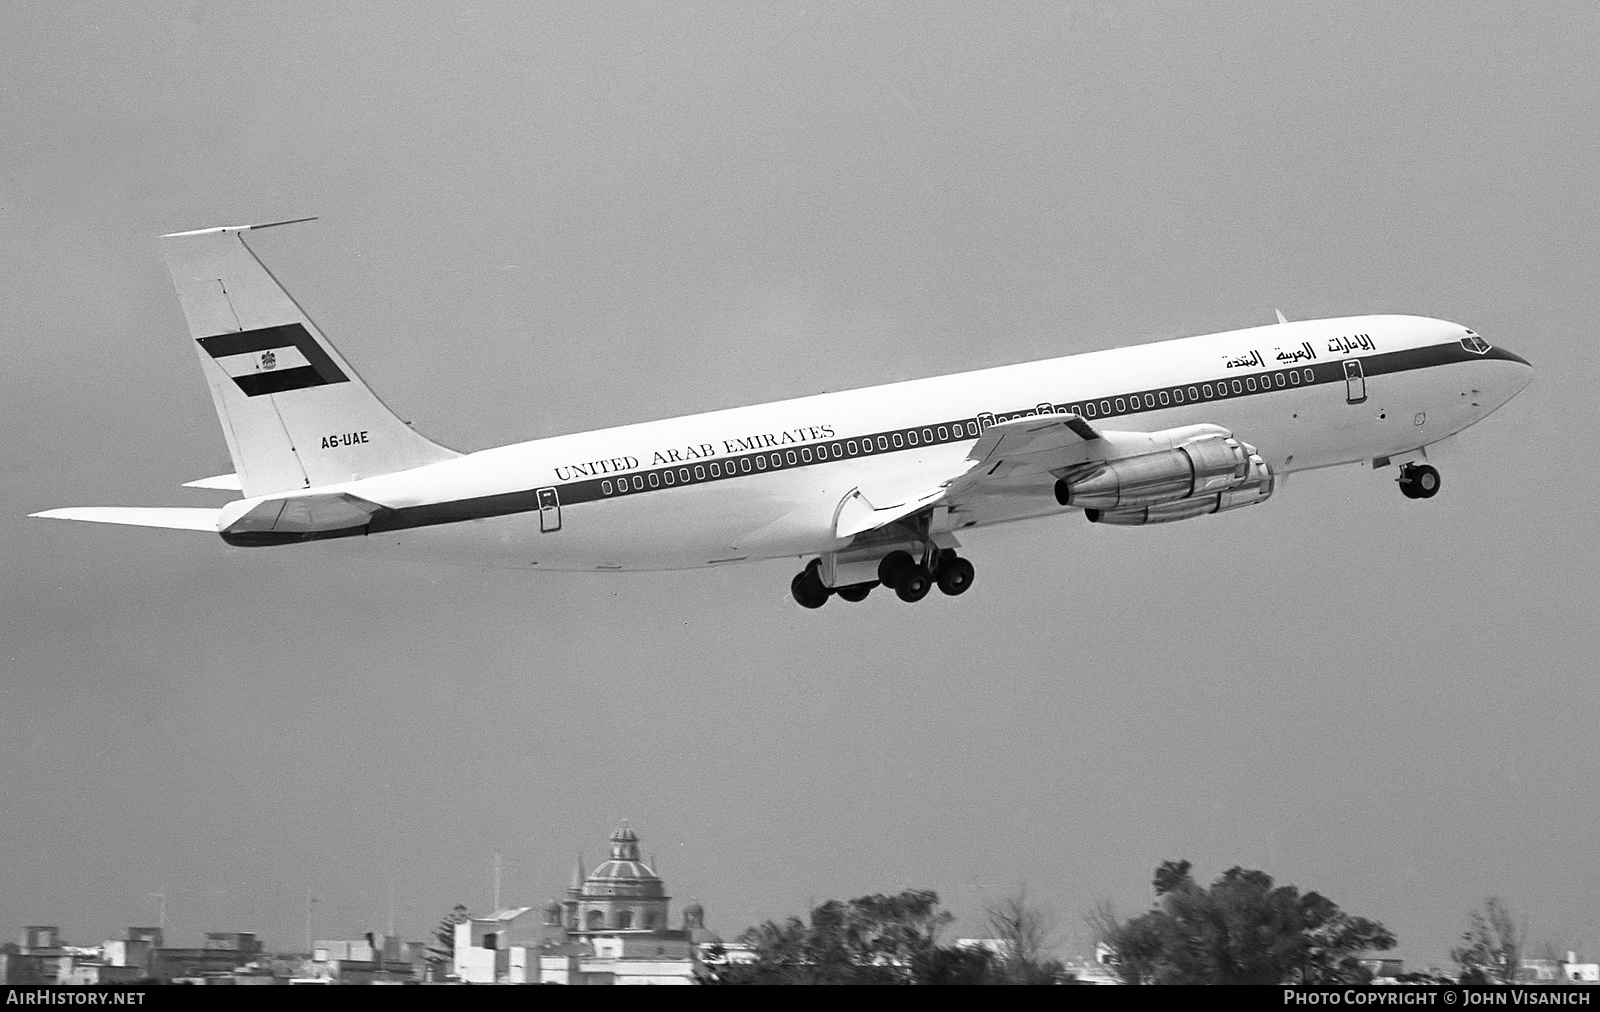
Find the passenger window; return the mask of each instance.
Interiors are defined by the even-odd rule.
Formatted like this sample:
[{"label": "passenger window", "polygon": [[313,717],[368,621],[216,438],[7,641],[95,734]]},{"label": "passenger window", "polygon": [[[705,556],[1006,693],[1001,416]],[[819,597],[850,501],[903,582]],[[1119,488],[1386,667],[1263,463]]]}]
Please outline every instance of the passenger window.
[{"label": "passenger window", "polygon": [[810,448],[803,448],[800,452],[801,456],[803,462],[808,463],[812,462],[812,454]]},{"label": "passenger window", "polygon": [[[1247,389],[1251,392],[1255,392],[1257,388],[1255,377],[1247,377],[1245,382]],[[1234,385],[1237,392],[1237,380]]]},{"label": "passenger window", "polygon": [[835,459],[842,457],[843,455],[842,444],[835,442],[837,443],[832,444],[832,454]]},{"label": "passenger window", "polygon": [[649,484],[651,488],[655,488],[659,486],[659,477],[658,473],[652,472],[648,477]]},{"label": "passenger window", "polygon": [[1289,382],[1293,385],[1299,385],[1301,381],[1301,376],[1298,370],[1289,372]]},{"label": "passenger window", "polygon": [[786,453],[787,463],[792,466],[797,463],[797,456],[795,451],[791,450]]},{"label": "passenger window", "polygon": [[607,495],[611,495],[613,490],[612,484],[610,480],[603,480],[601,486],[603,494]]},{"label": "passenger window", "polygon": [[1241,381],[1237,379],[1232,381],[1232,389],[1235,394],[1239,394],[1243,392]]},{"label": "passenger window", "polygon": [[742,472],[749,472],[751,469],[751,460],[748,458],[743,458],[740,463],[740,468]]},{"label": "passenger window", "polygon": [[1145,406],[1152,409],[1155,405],[1155,395],[1147,393],[1144,397]]},{"label": "passenger window", "polygon": [[696,481],[701,481],[705,480],[706,474],[703,466],[697,464],[694,469],[694,476]]},{"label": "passenger window", "polygon": [[690,470],[686,467],[682,467],[678,472],[682,482],[686,483],[690,481]]},{"label": "passenger window", "polygon": [[1169,402],[1169,395],[1167,391],[1163,390],[1159,392],[1159,401],[1162,406],[1167,406]]},{"label": "passenger window", "polygon": [[1208,383],[1203,385],[1203,393],[1205,397],[1209,399],[1213,396],[1213,387]]},{"label": "passenger window", "polygon": [[1175,403],[1180,404],[1184,403],[1184,395],[1181,388],[1175,388],[1172,392],[1172,396]]},{"label": "passenger window", "polygon": [[1274,378],[1277,387],[1284,387],[1286,383],[1283,372],[1278,372]]},{"label": "passenger window", "polygon": [[633,479],[633,486],[635,490],[642,490],[645,486],[645,480],[643,476],[636,476]]},{"label": "passenger window", "polygon": [[710,474],[712,478],[717,478],[721,476],[721,470],[719,464],[715,462],[709,465]]},{"label": "passenger window", "polygon": [[1084,415],[1088,418],[1093,418],[1097,416],[1097,412],[1093,402],[1086,402],[1084,406]]},{"label": "passenger window", "polygon": [[1099,403],[1100,413],[1103,415],[1109,415],[1111,412],[1111,404],[1109,400],[1103,400]]},{"label": "passenger window", "polygon": [[915,430],[909,430],[906,437],[910,445],[914,446],[918,445],[918,437]]},{"label": "passenger window", "polygon": [[877,446],[880,451],[888,449],[888,441],[887,437],[881,435],[876,437]]},{"label": "passenger window", "polygon": [[946,426],[939,426],[937,432],[939,441],[944,441],[948,439],[948,431]]},{"label": "passenger window", "polygon": [[967,423],[967,431],[969,436],[978,436],[980,433],[979,424],[975,421]]},{"label": "passenger window", "polygon": [[893,434],[892,438],[894,446],[898,449],[903,447],[904,443],[901,433],[897,432]]},{"label": "passenger window", "polygon": [[755,457],[755,465],[758,470],[765,470],[767,466],[767,458],[763,455]]},{"label": "passenger window", "polygon": [[1195,385],[1188,388],[1188,396],[1191,401],[1199,399]]},{"label": "passenger window", "polygon": [[925,428],[922,432],[923,442],[933,442],[933,431],[929,428]]},{"label": "passenger window", "polygon": [[847,444],[848,453],[852,456],[858,455],[858,447],[855,440],[850,440]]},{"label": "passenger window", "polygon": [[1306,382],[1311,383],[1315,382],[1315,374],[1313,369],[1309,367],[1303,370],[1305,379]]},{"label": "passenger window", "polygon": [[1118,414],[1125,412],[1126,407],[1124,398],[1119,397],[1115,399],[1115,406]]}]

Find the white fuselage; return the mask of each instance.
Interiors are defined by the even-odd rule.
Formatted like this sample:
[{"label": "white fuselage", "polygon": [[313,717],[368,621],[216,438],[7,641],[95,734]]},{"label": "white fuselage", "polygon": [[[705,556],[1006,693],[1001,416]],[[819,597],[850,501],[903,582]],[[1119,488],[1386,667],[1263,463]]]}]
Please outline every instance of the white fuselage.
[{"label": "white fuselage", "polygon": [[[483,564],[558,570],[678,569],[843,550],[849,543],[833,536],[839,503],[851,490],[957,471],[985,423],[1031,412],[1073,410],[1098,429],[1146,432],[1197,423],[1219,424],[1253,445],[1276,474],[1405,454],[1437,442],[1484,418],[1526,385],[1532,370],[1513,356],[1490,357],[1456,350],[1470,331],[1449,322],[1410,316],[1371,316],[1282,324],[801,398],[518,443],[337,487],[417,519],[417,525],[342,540],[346,546]],[[1066,512],[1045,482],[943,521],[947,530]],[[1346,360],[1364,364],[1358,376]]]}]

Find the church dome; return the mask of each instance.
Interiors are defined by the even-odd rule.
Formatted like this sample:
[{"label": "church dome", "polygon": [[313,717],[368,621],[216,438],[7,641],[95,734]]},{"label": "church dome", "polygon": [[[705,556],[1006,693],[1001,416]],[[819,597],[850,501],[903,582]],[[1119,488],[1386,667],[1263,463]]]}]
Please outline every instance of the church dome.
[{"label": "church dome", "polygon": [[638,836],[625,822],[622,827],[611,834],[610,858],[597,866],[584,879],[582,893],[584,897],[627,897],[662,898],[666,896],[664,883],[640,857]]}]

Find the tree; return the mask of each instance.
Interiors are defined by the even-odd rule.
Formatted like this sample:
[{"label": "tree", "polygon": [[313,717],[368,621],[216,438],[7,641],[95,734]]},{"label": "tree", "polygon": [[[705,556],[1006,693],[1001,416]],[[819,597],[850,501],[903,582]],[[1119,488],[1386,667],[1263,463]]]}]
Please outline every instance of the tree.
[{"label": "tree", "polygon": [[470,919],[469,909],[463,904],[458,904],[441,921],[434,931],[434,943],[428,947],[425,961],[434,968],[443,967],[448,971],[454,966],[455,934],[456,926]]},{"label": "tree", "polygon": [[1027,901],[1026,886],[1021,886],[1016,892],[988,905],[985,910],[989,931],[1001,944],[997,962],[1002,983],[1034,984],[1055,982],[1064,969],[1060,961],[1048,958],[1048,952],[1054,945],[1054,919],[1047,911]]},{"label": "tree", "polygon": [[1108,938],[1122,925],[1114,904],[1109,900],[1100,900],[1082,917],[1090,932],[1091,941],[1096,947],[1107,942]]},{"label": "tree", "polygon": [[1462,935],[1463,946],[1452,950],[1451,959],[1462,967],[1461,983],[1478,984],[1507,984],[1518,980],[1525,946],[1526,924],[1520,923],[1504,902],[1496,896],[1486,898],[1482,908],[1469,911],[1469,928]]},{"label": "tree", "polygon": [[846,902],[831,900],[814,907],[807,922],[792,916],[783,921],[769,921],[747,930],[739,939],[752,948],[754,960],[718,968],[713,975],[719,983],[820,984],[972,983],[986,980],[991,970],[991,956],[937,945],[939,933],[954,917],[940,908],[936,891],[908,890],[892,896],[878,895],[859,897]]},{"label": "tree", "polygon": [[1163,862],[1153,878],[1157,905],[1148,912],[1119,925],[1107,910],[1096,918],[1114,955],[1114,968],[1126,983],[1278,984],[1283,983],[1362,983],[1371,977],[1355,958],[1362,952],[1393,948],[1396,938],[1378,922],[1346,914],[1333,902],[1314,892],[1301,895],[1294,886],[1277,886],[1267,873],[1235,867],[1225,872],[1207,890],[1194,881],[1189,861]]}]

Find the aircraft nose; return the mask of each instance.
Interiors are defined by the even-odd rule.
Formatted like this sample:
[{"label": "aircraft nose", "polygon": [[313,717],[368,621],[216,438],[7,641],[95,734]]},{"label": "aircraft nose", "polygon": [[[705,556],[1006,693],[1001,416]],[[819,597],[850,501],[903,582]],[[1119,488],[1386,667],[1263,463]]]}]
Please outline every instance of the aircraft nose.
[{"label": "aircraft nose", "polygon": [[1532,365],[1524,358],[1514,352],[1504,349],[1499,349],[1502,354],[1503,359],[1512,372],[1515,386],[1515,392],[1519,392],[1527,386],[1532,380],[1534,371]]},{"label": "aircraft nose", "polygon": [[1502,347],[1496,346],[1490,350],[1489,357],[1497,362],[1496,374],[1499,378],[1496,383],[1505,392],[1498,402],[1503,403],[1514,397],[1530,384],[1534,373],[1531,363],[1516,353]]},{"label": "aircraft nose", "polygon": [[1501,347],[1496,348],[1500,353],[1498,357],[1521,365],[1531,372],[1532,366],[1526,359],[1508,349]]}]

